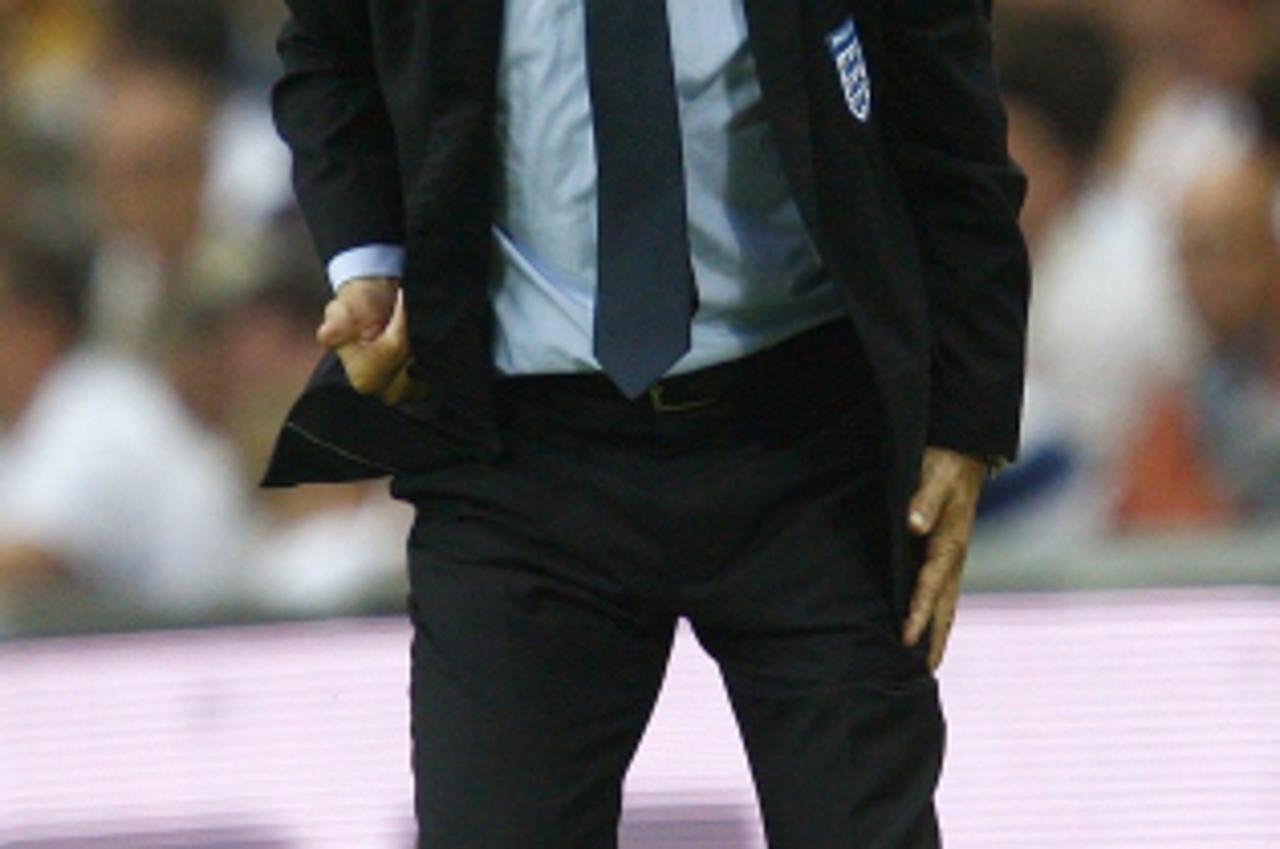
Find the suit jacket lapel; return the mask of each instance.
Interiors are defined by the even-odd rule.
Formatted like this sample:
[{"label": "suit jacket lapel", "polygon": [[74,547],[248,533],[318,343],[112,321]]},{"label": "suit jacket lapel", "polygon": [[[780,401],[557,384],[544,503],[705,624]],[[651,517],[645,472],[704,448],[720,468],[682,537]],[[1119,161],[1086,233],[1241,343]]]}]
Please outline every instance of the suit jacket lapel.
[{"label": "suit jacket lapel", "polygon": [[812,122],[806,71],[807,51],[804,24],[805,3],[800,0],[743,0],[758,74],[766,106],[798,207],[811,232],[816,236],[819,226],[815,188]]}]

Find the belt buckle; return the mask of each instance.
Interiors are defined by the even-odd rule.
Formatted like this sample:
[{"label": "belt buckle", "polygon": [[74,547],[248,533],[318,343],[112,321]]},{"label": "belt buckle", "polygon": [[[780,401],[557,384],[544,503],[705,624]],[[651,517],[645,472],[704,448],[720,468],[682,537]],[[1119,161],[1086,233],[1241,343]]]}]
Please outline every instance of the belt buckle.
[{"label": "belt buckle", "polygon": [[708,407],[716,403],[717,399],[713,397],[706,397],[698,399],[682,401],[673,401],[667,398],[667,386],[661,381],[651,386],[647,391],[651,407],[655,412],[664,413],[675,413],[691,411]]}]

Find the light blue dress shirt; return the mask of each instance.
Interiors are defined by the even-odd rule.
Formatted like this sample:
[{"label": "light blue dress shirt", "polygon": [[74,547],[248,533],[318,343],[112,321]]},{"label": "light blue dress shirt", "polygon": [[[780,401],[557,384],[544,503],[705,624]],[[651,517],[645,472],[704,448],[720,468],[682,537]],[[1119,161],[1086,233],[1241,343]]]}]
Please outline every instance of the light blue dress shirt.
[{"label": "light blue dress shirt", "polygon": [[[691,350],[671,369],[676,374],[741,357],[843,314],[841,297],[824,273],[789,190],[764,110],[741,0],[667,0],[686,174],[690,248],[700,306],[693,321]],[[509,374],[561,373],[598,370],[592,351],[592,319],[597,270],[596,164],[587,76],[583,0],[507,0],[498,89],[499,200],[494,228],[495,276],[490,289],[496,319],[494,359],[499,371]],[[398,276],[403,267],[403,247],[371,244],[341,253],[330,262],[329,273],[335,285],[363,275]]]}]

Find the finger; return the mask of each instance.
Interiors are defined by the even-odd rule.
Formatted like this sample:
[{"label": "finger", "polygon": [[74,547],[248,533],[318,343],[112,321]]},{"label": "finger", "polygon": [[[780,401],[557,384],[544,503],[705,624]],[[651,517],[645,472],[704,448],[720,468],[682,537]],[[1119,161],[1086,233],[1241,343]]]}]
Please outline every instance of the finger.
[{"label": "finger", "polygon": [[934,616],[940,599],[962,567],[965,554],[965,535],[958,533],[954,525],[949,523],[935,532],[929,543],[928,557],[919,574],[904,628],[903,638],[906,645],[916,645]]},{"label": "finger", "polygon": [[327,348],[334,350],[355,341],[357,334],[357,328],[355,318],[349,306],[342,301],[335,299],[330,301],[326,307],[323,321],[317,332],[317,339],[320,344]]},{"label": "finger", "polygon": [[377,394],[385,403],[396,404],[403,401],[418,400],[426,396],[426,387],[412,376],[407,363],[396,372],[392,380]]},{"label": "finger", "polygon": [[371,343],[385,336],[390,322],[390,313],[402,302],[403,294],[398,288],[388,289],[389,284],[385,281],[372,280],[353,283],[356,288],[349,288],[351,301],[360,333],[360,342]]},{"label": "finger", "polygon": [[396,369],[395,362],[375,347],[355,341],[336,350],[351,385],[358,393],[367,395],[380,393],[394,378]]},{"label": "finger", "polygon": [[403,299],[403,295],[399,294],[396,299],[391,316],[376,338],[369,343],[371,361],[376,367],[387,371],[389,381],[393,372],[401,367],[409,357],[408,331]]},{"label": "finger", "polygon": [[933,531],[946,505],[951,490],[947,481],[940,476],[925,472],[921,485],[909,503],[908,525],[911,531],[918,536],[926,536]]},{"label": "finger", "polygon": [[940,559],[936,560],[931,559],[921,568],[909,607],[909,613],[903,628],[903,642],[909,646],[916,646],[932,616],[938,600],[946,585],[947,575],[947,564]]},{"label": "finger", "polygon": [[961,585],[961,573],[957,571],[952,573],[952,578],[939,599],[934,611],[932,623],[931,645],[928,662],[931,670],[937,670],[943,658],[955,618]]},{"label": "finger", "polygon": [[412,385],[412,380],[409,376],[406,368],[401,368],[392,378],[378,393],[378,397],[387,404],[395,404],[407,397]]}]

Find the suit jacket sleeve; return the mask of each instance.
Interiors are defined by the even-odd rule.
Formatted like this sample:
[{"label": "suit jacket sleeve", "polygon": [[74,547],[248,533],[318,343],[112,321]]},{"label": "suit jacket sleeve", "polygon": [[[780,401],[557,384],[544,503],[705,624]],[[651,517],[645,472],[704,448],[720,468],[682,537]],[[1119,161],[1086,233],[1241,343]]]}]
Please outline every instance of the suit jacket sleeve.
[{"label": "suit jacket sleeve", "polygon": [[400,244],[403,240],[402,190],[392,128],[374,66],[367,2],[363,0],[289,0],[290,15],[277,45],[285,70],[273,93],[273,111],[278,130],[294,154],[294,189],[321,257],[326,261],[349,248],[369,244]]},{"label": "suit jacket sleeve", "polygon": [[1007,155],[1007,127],[992,61],[989,0],[894,0],[886,4],[887,88],[884,103],[890,152],[901,180],[920,249],[933,329],[929,443],[981,456],[1013,458],[1017,449],[1022,398],[1029,273],[1025,246],[1017,221],[1025,190],[1025,179]]}]

